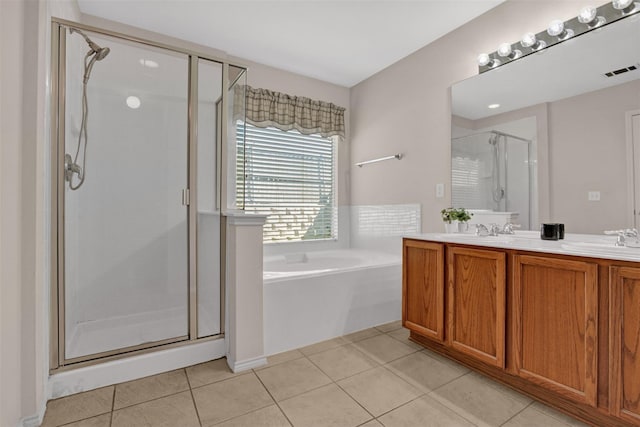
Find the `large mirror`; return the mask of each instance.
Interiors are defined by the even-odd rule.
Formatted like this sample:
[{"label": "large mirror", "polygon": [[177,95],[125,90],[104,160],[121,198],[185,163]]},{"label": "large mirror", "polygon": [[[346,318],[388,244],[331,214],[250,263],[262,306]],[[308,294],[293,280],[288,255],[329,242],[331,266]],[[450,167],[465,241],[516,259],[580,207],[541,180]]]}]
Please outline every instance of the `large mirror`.
[{"label": "large mirror", "polygon": [[526,229],[538,229],[540,222],[564,222],[568,233],[601,233],[605,230],[638,226],[640,209],[640,16],[636,14],[526,57],[455,84],[452,89],[452,206],[480,210],[476,222],[488,211],[509,212],[506,216]]}]

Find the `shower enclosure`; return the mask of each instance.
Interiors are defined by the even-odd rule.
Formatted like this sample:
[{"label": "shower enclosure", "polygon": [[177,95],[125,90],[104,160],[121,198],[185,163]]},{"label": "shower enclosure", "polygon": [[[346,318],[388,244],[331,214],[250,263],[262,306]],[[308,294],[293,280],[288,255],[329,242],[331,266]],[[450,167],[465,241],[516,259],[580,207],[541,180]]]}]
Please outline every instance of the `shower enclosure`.
[{"label": "shower enclosure", "polygon": [[518,223],[525,229],[531,229],[532,192],[532,144],[529,140],[494,130],[452,138],[452,206],[470,209],[487,210],[502,212],[518,212]]},{"label": "shower enclosure", "polygon": [[52,344],[51,369],[84,365],[93,361],[168,345],[222,337],[224,331],[223,288],[221,284],[221,163],[228,150],[223,143],[226,128],[233,127],[238,114],[230,118],[223,105],[233,105],[233,87],[229,87],[229,69],[233,68],[234,85],[244,85],[245,70],[201,54],[62,21],[53,22],[52,95]]}]

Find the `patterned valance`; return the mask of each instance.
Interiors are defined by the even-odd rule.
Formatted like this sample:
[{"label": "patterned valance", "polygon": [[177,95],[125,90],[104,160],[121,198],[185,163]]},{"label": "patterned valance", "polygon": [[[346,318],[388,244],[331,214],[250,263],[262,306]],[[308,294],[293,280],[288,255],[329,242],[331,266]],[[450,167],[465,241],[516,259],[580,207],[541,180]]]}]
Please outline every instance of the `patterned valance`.
[{"label": "patterned valance", "polygon": [[265,127],[273,127],[286,131],[294,129],[305,135],[319,134],[324,137],[337,136],[345,137],[345,124],[344,115],[345,109],[334,104],[302,97],[293,96],[264,89],[245,86],[246,106],[246,121],[254,126]]}]

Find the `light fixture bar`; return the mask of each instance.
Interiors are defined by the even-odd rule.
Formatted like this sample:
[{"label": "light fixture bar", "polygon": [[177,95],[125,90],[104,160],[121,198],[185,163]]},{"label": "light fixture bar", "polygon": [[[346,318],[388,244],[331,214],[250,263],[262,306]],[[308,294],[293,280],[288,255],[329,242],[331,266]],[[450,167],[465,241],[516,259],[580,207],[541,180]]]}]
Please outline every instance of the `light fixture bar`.
[{"label": "light fixture bar", "polygon": [[585,33],[636,14],[640,13],[640,0],[613,0],[597,8],[591,7],[586,7],[579,11],[579,15],[567,21],[553,20],[548,28],[536,34],[529,32],[524,35],[521,41],[512,44],[502,43],[497,50],[489,54],[483,53],[478,56],[478,63],[479,73],[483,73],[514,61]]}]

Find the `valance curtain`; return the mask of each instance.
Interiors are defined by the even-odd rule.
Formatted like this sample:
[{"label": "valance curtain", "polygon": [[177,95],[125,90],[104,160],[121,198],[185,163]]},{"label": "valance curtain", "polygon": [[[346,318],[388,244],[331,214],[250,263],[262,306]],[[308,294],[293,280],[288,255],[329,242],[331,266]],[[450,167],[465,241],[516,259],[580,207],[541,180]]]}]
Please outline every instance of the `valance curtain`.
[{"label": "valance curtain", "polygon": [[273,127],[285,131],[294,129],[305,135],[318,134],[324,137],[338,136],[345,137],[345,131],[344,108],[331,103],[309,99],[309,98],[293,96],[264,89],[245,86],[243,91],[246,97],[246,122],[259,127]]}]

